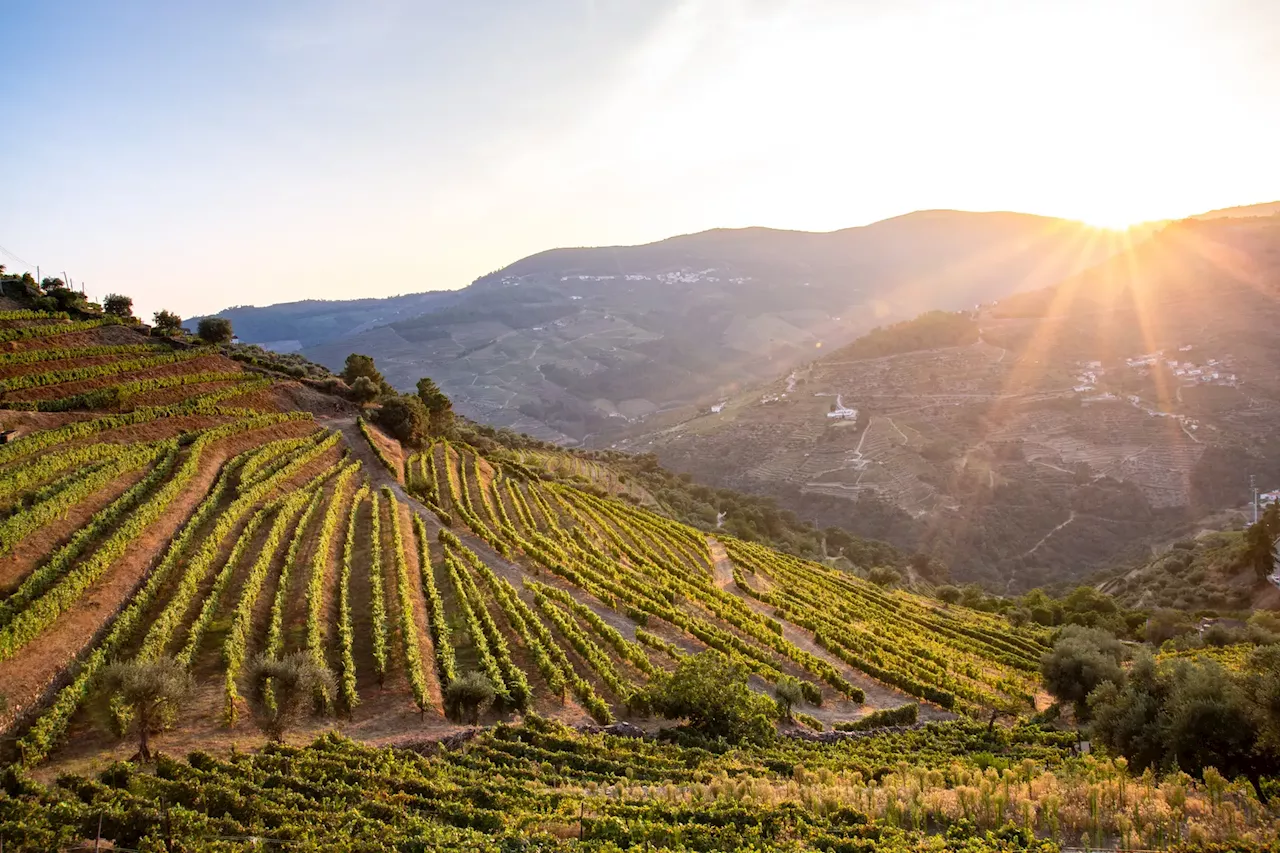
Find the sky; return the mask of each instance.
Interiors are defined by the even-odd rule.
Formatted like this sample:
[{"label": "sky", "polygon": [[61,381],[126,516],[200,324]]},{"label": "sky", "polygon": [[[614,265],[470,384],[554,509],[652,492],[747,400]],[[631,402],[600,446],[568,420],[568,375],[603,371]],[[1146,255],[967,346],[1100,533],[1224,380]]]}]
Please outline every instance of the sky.
[{"label": "sky", "polygon": [[162,307],[189,316],[234,305],[376,296],[461,287],[528,254],[558,246],[636,244],[715,227],[843,229],[919,209],[1017,210],[1113,226],[1280,198],[1280,3],[1269,0],[454,0],[171,3],[166,0],[0,0],[0,118],[0,264],[68,275],[94,298],[113,291],[131,294],[142,317]]}]

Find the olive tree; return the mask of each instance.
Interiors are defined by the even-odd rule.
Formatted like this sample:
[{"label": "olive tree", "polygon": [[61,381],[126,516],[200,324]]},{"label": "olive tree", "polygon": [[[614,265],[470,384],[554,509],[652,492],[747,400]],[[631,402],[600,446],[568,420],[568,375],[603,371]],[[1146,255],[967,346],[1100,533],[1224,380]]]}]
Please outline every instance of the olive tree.
[{"label": "olive tree", "polygon": [[468,722],[474,725],[478,722],[481,711],[494,700],[495,689],[486,676],[479,672],[473,671],[453,680],[444,691],[444,703],[447,716],[456,722]]},{"label": "olive tree", "polygon": [[186,669],[172,658],[163,657],[152,660],[135,660],[113,663],[105,669],[102,679],[103,695],[110,709],[117,712],[123,721],[125,732],[130,727],[136,729],[139,740],[139,755],[143,761],[151,761],[150,737],[172,724],[180,704],[192,689],[192,679]]},{"label": "olive tree", "polygon": [[250,664],[246,673],[249,686],[248,699],[255,723],[262,732],[277,742],[283,742],[286,731],[297,726],[308,714],[317,703],[317,696],[325,704],[332,700],[335,690],[335,679],[329,669],[317,663],[307,652],[296,652],[281,658],[259,655]]},{"label": "olive tree", "polygon": [[197,333],[200,338],[207,343],[215,345],[230,343],[234,336],[232,325],[230,319],[219,317],[205,317],[200,320],[197,327]]}]

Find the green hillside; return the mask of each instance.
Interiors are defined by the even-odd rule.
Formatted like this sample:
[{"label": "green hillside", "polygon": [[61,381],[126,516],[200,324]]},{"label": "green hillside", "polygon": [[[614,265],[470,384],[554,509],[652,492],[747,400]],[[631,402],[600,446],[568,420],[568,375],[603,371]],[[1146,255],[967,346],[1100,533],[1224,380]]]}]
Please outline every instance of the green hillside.
[{"label": "green hillside", "polygon": [[1246,848],[1272,830],[1271,781],[1217,793],[1212,781],[1128,779],[1123,765],[1074,755],[1075,733],[1027,723],[1050,704],[1040,667],[1055,638],[1045,625],[873,584],[852,571],[903,558],[883,545],[851,543],[839,561],[816,559],[813,529],[741,502],[735,511],[760,520],[728,530],[712,521],[696,487],[632,462],[573,453],[442,418],[393,438],[423,402],[390,394],[362,406],[350,400],[377,383],[312,377],[308,368],[182,334],[157,337],[127,316],[101,316],[89,305],[64,314],[15,307],[0,316],[0,544],[1,839],[5,850],[56,850],[100,836],[121,849],[255,849],[258,839],[299,849],[698,849],[1052,849],[1086,836],[1100,843],[1236,840]]}]

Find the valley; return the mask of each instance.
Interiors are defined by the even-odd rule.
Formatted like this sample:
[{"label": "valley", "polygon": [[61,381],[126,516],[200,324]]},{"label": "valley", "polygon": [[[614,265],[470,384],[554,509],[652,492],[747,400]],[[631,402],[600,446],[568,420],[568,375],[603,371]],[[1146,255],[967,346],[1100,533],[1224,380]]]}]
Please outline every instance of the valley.
[{"label": "valley", "polygon": [[[1224,843],[1260,852],[1277,819],[1247,780],[1224,795],[1208,765],[1202,778],[1133,776],[1123,759],[1079,755],[1077,676],[1062,677],[1055,660],[1111,654],[1117,631],[1138,647],[1157,619],[1086,586],[1056,601],[1038,592],[1016,599],[940,584],[935,570],[883,544],[815,530],[785,511],[663,471],[652,457],[566,449],[506,430],[427,414],[442,396],[427,385],[415,396],[385,391],[373,360],[353,359],[342,378],[303,362],[228,343],[230,328],[203,322],[198,334],[155,334],[122,311],[27,309],[19,299],[0,308],[0,840],[7,849],[167,849],[254,849],[262,842],[302,849],[503,849],[521,844],[607,850],[619,843],[705,851],[748,842],[779,851],[834,844],[906,851],[947,843],[978,850],[1057,848],[1078,834],[1097,844]],[[1027,354],[989,341],[1017,337],[1020,321],[942,312],[839,351],[755,392],[728,397],[714,414],[741,425],[764,413],[748,451],[765,461],[780,424],[799,441],[775,470],[717,449],[754,477],[788,477],[801,495],[844,503],[865,489],[892,496],[924,517],[954,497],[925,464],[957,460],[956,481],[995,491],[1016,485],[1020,465],[1043,467],[1077,490],[1053,528],[1028,534],[1023,567],[1117,508],[1115,471],[1151,508],[1183,482],[1138,462],[1171,426],[1190,444],[1219,428],[1207,418],[1156,417],[1139,401],[1067,399],[1060,375],[1023,371]],[[1171,624],[1160,677],[1232,679],[1232,696],[1261,696],[1279,625],[1256,617],[1236,628]],[[1272,766],[1263,736],[1270,717],[1249,711],[1235,734],[1257,744],[1226,770]],[[957,442],[990,420],[1001,453],[953,455],[937,432]],[[1239,543],[1217,542],[1175,568],[1196,574]],[[1136,574],[1114,590],[1127,600],[1159,585]],[[1117,671],[1089,695],[1103,709],[1125,677]],[[1103,444],[1098,431],[1135,430],[1121,450]],[[977,793],[1005,785],[1010,795],[977,810]],[[1249,388],[1250,364],[1223,356]],[[1133,820],[1121,796],[1149,804]],[[954,345],[919,351],[920,335]],[[1260,776],[1261,795],[1274,801],[1272,779]],[[363,387],[379,395],[376,405],[358,402]]]},{"label": "valley", "polygon": [[[853,355],[827,355],[769,384],[756,385],[715,403],[652,418],[616,445],[623,449],[656,452],[664,463],[705,480],[775,497],[804,516],[949,561],[954,577],[1011,589],[1071,583],[1190,530],[1202,516],[1246,504],[1250,475],[1267,484],[1280,475],[1280,452],[1267,425],[1280,413],[1280,383],[1272,330],[1280,319],[1275,296],[1280,290],[1280,225],[1272,217],[1174,225],[1127,255],[1044,291],[1020,295],[957,314],[926,315],[855,343]],[[878,354],[896,336],[902,351]]]}]

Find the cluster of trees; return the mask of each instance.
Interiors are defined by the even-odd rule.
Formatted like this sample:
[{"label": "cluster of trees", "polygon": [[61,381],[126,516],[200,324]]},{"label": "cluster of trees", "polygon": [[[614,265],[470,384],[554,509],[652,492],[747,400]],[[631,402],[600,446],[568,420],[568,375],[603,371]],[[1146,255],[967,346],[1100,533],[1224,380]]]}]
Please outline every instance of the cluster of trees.
[{"label": "cluster of trees", "polygon": [[934,597],[948,604],[958,604],[972,609],[1004,615],[1015,627],[1032,624],[1048,627],[1076,626],[1098,628],[1116,636],[1131,639],[1141,639],[1149,616],[1146,611],[1125,608],[1110,595],[1089,586],[1081,586],[1060,597],[1054,597],[1038,587],[1020,596],[1001,596],[990,593],[979,584],[970,583],[963,586],[944,584],[934,588]]},{"label": "cluster of trees", "polygon": [[371,416],[372,420],[404,445],[412,447],[421,446],[429,436],[452,436],[454,428],[454,414],[451,402],[434,381],[426,377],[418,380],[416,394],[399,394],[385,379],[370,356],[353,353],[347,357],[341,377],[351,389],[352,395],[357,402],[366,403],[378,402],[380,406]]},{"label": "cluster of trees", "polygon": [[1139,649],[1130,667],[1124,665],[1128,649],[1110,633],[1094,628],[1068,626],[1041,663],[1047,690],[1062,702],[1071,704],[1093,738],[1112,752],[1123,755],[1135,770],[1169,771],[1176,769],[1207,775],[1208,767],[1231,778],[1243,775],[1254,781],[1280,771],[1280,644],[1257,645],[1240,670],[1229,670],[1212,658],[1174,658],[1158,662],[1147,649]]},{"label": "cluster of trees", "polygon": [[846,360],[874,358],[915,351],[972,344],[978,340],[978,323],[968,312],[950,312],[935,310],[886,327],[878,327],[828,357],[832,360]]}]

